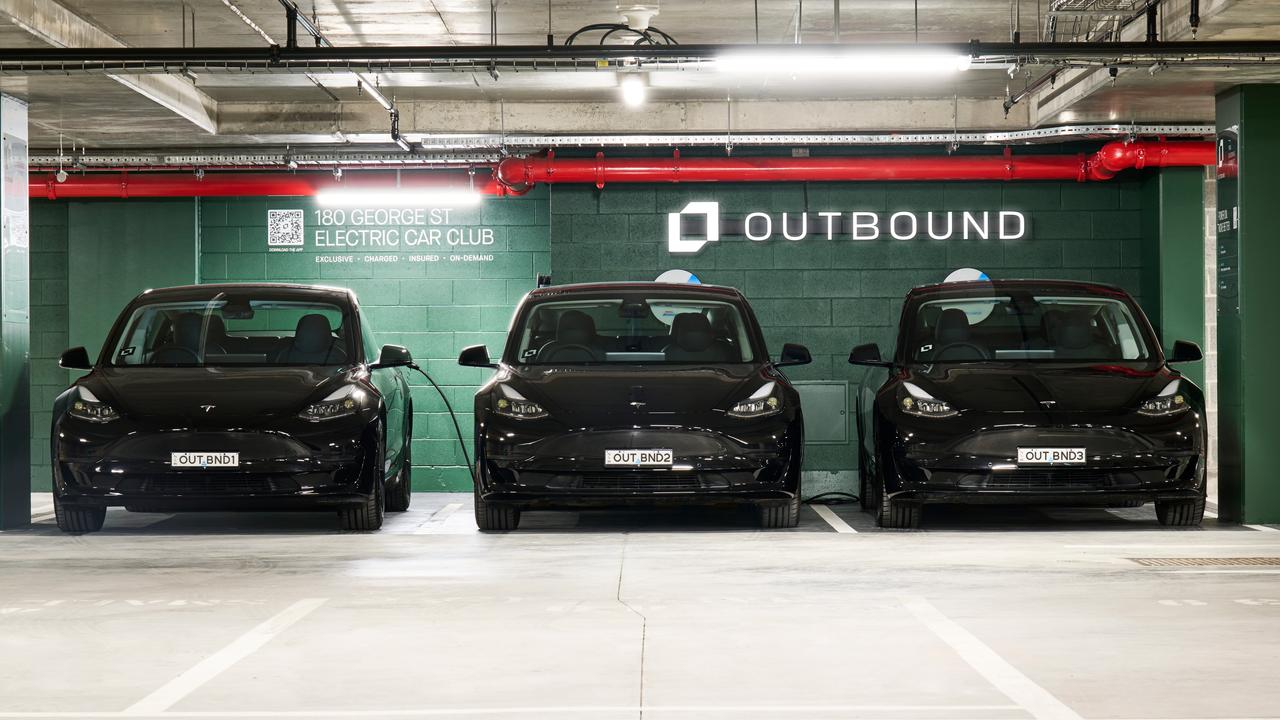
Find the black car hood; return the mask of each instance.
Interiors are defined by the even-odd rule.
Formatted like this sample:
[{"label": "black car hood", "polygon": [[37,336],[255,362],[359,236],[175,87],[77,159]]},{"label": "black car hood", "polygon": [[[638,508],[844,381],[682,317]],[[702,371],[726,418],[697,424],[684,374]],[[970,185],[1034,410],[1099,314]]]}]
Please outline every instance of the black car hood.
[{"label": "black car hood", "polygon": [[1073,365],[1014,363],[977,363],[909,366],[904,379],[915,384],[936,397],[962,409],[993,412],[1018,412],[1051,410],[1057,412],[1093,412],[1135,408],[1143,401],[1159,393],[1175,377],[1157,366],[1142,364],[1107,365]]},{"label": "black car hood", "polygon": [[723,417],[723,412],[717,412],[748,396],[768,380],[758,365],[676,366],[661,367],[629,366],[609,367],[593,366],[513,367],[505,382],[527,398],[543,406],[554,417],[577,424],[587,425],[615,422],[624,417],[645,417],[648,422],[661,422],[664,417],[687,419],[705,415]]},{"label": "black car hood", "polygon": [[[102,368],[81,381],[103,400],[111,404],[127,417],[144,421],[180,422],[193,424],[243,422],[298,412],[327,383],[348,373],[342,368],[316,366],[312,367],[233,368],[170,368],[166,367]],[[215,406],[208,411],[202,406]]]}]

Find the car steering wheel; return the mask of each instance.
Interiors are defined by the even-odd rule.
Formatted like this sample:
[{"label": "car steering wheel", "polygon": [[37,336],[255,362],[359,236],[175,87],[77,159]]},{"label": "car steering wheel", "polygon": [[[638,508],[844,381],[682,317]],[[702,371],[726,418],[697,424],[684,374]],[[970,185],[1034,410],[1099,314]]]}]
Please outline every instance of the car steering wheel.
[{"label": "car steering wheel", "polygon": [[965,341],[950,343],[937,351],[932,359],[936,362],[944,360],[944,356],[950,351],[954,349],[969,349],[981,360],[990,360],[991,356],[987,349],[974,343]]},{"label": "car steering wheel", "polygon": [[170,362],[158,363],[156,358],[168,353],[178,352],[190,355],[193,364],[198,364],[201,358],[197,352],[187,347],[176,345],[170,345],[161,348],[153,353],[150,364],[181,364],[181,362],[176,363]]},{"label": "car steering wheel", "polygon": [[582,344],[562,344],[552,348],[547,358],[539,357],[539,361],[544,362],[551,360],[553,356],[564,351],[579,350],[588,355],[592,361],[597,361],[597,352],[592,348]]}]

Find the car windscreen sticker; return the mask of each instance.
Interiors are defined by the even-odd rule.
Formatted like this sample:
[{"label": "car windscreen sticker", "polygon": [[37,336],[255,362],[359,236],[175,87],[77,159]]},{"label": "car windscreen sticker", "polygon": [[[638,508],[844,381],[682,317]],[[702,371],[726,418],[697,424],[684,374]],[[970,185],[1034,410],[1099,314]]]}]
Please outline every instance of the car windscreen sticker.
[{"label": "car windscreen sticker", "polygon": [[919,351],[921,353],[925,353],[930,352],[933,348],[933,344],[928,344],[921,347]]},{"label": "car windscreen sticker", "polygon": [[135,346],[129,346],[120,350],[119,356],[124,357],[130,356],[134,354],[135,350]]}]

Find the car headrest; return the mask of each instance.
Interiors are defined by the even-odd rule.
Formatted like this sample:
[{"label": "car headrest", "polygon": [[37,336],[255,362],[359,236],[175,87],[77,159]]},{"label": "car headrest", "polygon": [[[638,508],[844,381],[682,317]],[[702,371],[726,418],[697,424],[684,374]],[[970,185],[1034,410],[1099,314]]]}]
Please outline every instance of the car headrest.
[{"label": "car headrest", "polygon": [[710,323],[706,316],[700,313],[680,313],[675,316],[671,328],[671,334],[675,342],[681,349],[691,352],[700,352],[709,348],[714,340],[714,334]]},{"label": "car headrest", "polygon": [[220,341],[228,336],[223,318],[219,315],[215,314],[208,315],[208,325],[207,336],[210,341],[215,342]]},{"label": "car headrest", "polygon": [[293,342],[294,349],[306,353],[326,352],[333,344],[332,329],[328,318],[320,314],[307,314],[300,318],[297,325]]},{"label": "car headrest", "polygon": [[594,322],[590,316],[580,311],[570,310],[560,316],[557,326],[556,341],[561,344],[590,345],[594,340],[596,333]]},{"label": "car headrest", "polygon": [[198,350],[200,346],[203,327],[203,319],[200,314],[187,312],[178,316],[174,323],[174,345],[194,350]]},{"label": "car headrest", "polygon": [[1088,312],[1073,312],[1064,314],[1057,328],[1055,343],[1059,347],[1069,349],[1081,349],[1090,345],[1092,341],[1091,317]]},{"label": "car headrest", "polygon": [[940,316],[935,331],[935,343],[942,346],[958,343],[968,342],[970,338],[970,326],[967,315],[963,310],[956,308],[950,308],[943,311]]}]

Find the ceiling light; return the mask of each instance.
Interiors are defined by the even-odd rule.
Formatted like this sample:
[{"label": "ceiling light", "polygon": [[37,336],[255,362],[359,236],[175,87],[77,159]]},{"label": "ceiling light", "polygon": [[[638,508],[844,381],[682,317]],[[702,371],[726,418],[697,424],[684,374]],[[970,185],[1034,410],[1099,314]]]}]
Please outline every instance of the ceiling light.
[{"label": "ceiling light", "polygon": [[440,188],[400,188],[384,189],[329,189],[318,191],[315,196],[318,205],[333,207],[377,207],[394,206],[417,207],[460,207],[477,205],[483,197],[479,192],[470,189]]},{"label": "ceiling light", "polygon": [[722,54],[714,59],[713,67],[720,72],[741,74],[838,75],[857,75],[891,77],[948,75],[969,69],[973,57],[962,54],[900,49],[875,51],[864,50],[840,53],[788,52],[734,52]]},{"label": "ceiling light", "polygon": [[647,96],[647,89],[643,76],[636,74],[627,74],[621,78],[619,85],[622,102],[629,107],[638,107],[644,104]]}]

